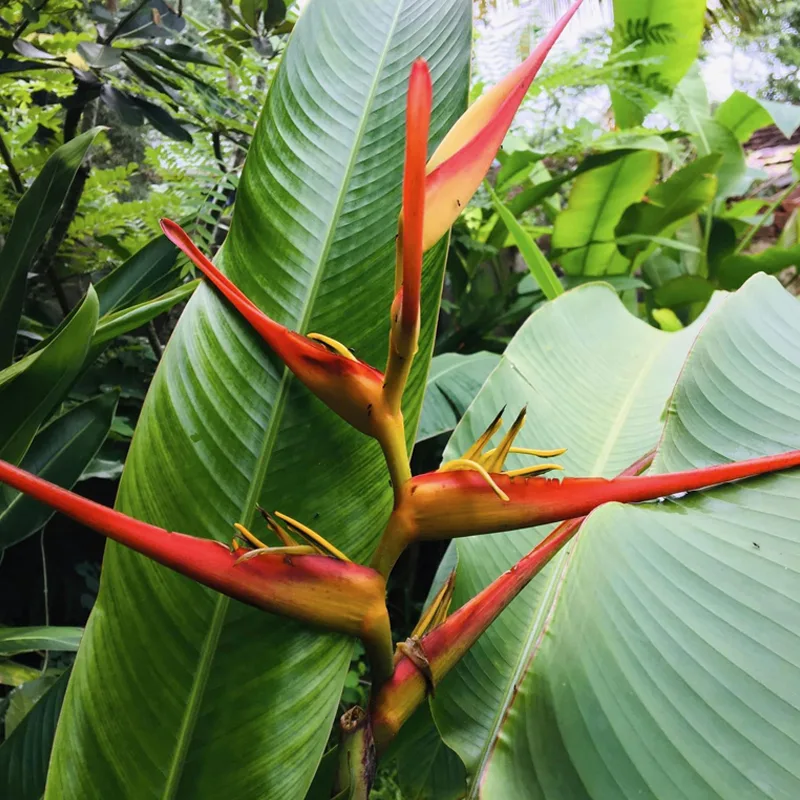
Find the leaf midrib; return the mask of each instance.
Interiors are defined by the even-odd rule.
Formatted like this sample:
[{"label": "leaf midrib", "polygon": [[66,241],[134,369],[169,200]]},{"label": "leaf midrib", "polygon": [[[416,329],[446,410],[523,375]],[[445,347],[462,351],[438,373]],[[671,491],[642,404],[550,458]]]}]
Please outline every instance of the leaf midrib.
[{"label": "leaf midrib", "polygon": [[[517,695],[517,689],[531,667],[552,618],[574,554],[580,538],[580,529],[570,546],[566,548],[554,559],[551,576],[542,594],[542,598],[527,630],[515,667],[507,683],[489,734],[486,738],[465,800],[479,800],[482,782],[484,778],[502,727]],[[663,339],[661,346],[652,350],[619,410],[609,430],[609,434],[589,474],[598,476],[606,467],[614,445],[623,429],[626,420],[634,405],[634,399],[645,382],[645,376],[649,375],[653,366],[670,340]]]},{"label": "leaf midrib", "polygon": [[[214,613],[203,646],[179,733],[163,794],[161,800],[173,800],[179,787],[183,768],[219,638],[230,602],[227,596],[219,594],[214,607]],[[304,333],[309,324],[329,253],[334,241],[337,227],[373,104],[400,15],[404,0],[396,0],[396,7],[364,107],[325,240],[318,256],[315,273],[304,302],[303,312],[297,330]],[[293,376],[285,367],[277,393],[272,416],[269,421],[250,485],[240,517],[244,526],[251,527],[258,497],[262,488],[282,420]]]}]

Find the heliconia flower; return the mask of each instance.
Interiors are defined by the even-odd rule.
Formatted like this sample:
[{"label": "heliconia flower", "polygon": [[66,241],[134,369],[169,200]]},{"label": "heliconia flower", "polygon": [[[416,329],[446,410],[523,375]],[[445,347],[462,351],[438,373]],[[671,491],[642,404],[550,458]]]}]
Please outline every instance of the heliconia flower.
[{"label": "heliconia flower", "polygon": [[651,500],[677,493],[698,490],[725,483],[776,471],[800,466],[800,450],[785,453],[673,473],[609,479],[599,478],[566,478],[561,480],[527,476],[516,471],[504,473],[471,468],[430,472],[414,477],[403,485],[391,516],[371,563],[375,569],[387,576],[402,551],[413,541],[446,539],[526,528],[583,516],[604,503],[613,502],[631,503]]},{"label": "heliconia flower", "polygon": [[398,408],[390,408],[384,388],[384,374],[354,357],[343,345],[327,336],[312,333],[306,336],[291,331],[265,314],[206,257],[177,223],[163,218],[160,225],[167,238],[181,250],[257,332],[299,380],[325,404],[356,429],[378,440],[384,451],[394,484],[398,485],[405,479],[408,468],[401,413]]},{"label": "heliconia flower", "polygon": [[[242,557],[249,551],[215,541],[172,532],[135,519],[52,484],[4,461],[0,461],[0,481],[24,493],[96,531],[201,584],[255,607],[329,630],[362,638],[379,682],[392,674],[393,654],[388,615],[385,604],[385,580],[372,569],[335,557],[307,553],[310,547],[301,545],[293,554],[290,547],[265,548],[253,558]],[[315,549],[324,549],[323,539]]]},{"label": "heliconia flower", "polygon": [[526,60],[501,81],[483,94],[459,119],[444,138],[428,162],[425,200],[426,214],[422,247],[427,251],[446,233],[475,192],[491,166],[516,113],[542,63],[566,26],[581,4],[582,0],[576,0]]},{"label": "heliconia flower", "polygon": [[[371,712],[376,746],[379,751],[384,750],[403,724],[446,675],[460,660],[509,604],[580,529],[585,517],[566,520],[555,529],[527,555],[415,643],[415,648],[396,660],[395,671],[391,679],[382,686],[373,701]],[[652,461],[655,452],[651,452],[635,462],[621,473],[619,477],[639,475]]]}]

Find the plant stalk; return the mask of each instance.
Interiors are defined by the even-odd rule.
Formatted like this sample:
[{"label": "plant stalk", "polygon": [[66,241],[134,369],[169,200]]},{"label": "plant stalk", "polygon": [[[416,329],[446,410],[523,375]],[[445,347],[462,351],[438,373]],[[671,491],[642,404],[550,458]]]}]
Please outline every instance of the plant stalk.
[{"label": "plant stalk", "polygon": [[770,204],[762,215],[751,227],[745,236],[736,248],[733,254],[738,255],[749,245],[756,234],[763,226],[769,217],[800,184],[800,179],[796,180]]}]

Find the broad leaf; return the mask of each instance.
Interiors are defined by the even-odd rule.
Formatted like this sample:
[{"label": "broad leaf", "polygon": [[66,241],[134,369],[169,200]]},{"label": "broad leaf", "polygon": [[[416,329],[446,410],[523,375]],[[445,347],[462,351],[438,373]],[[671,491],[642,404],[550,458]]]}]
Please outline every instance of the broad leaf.
[{"label": "broad leaf", "polygon": [[[655,237],[668,230],[672,230],[686,218],[709,204],[716,194],[717,182],[714,172],[721,162],[721,155],[713,154],[696,160],[679,170],[666,181],[655,186],[647,192],[645,200],[628,208],[616,229],[617,239],[632,234],[639,236]],[[632,260],[638,255],[646,255],[647,245],[633,244],[622,249],[623,255]]]},{"label": "broad leaf", "polygon": [[[36,435],[20,465],[24,469],[64,488],[72,488],[101,447],[110,429],[117,403],[117,393],[110,392],[79,405],[54,420]],[[6,504],[0,507],[0,550],[23,540],[43,527],[55,512],[25,495],[8,493]],[[0,628],[0,653],[4,653],[2,630]]]},{"label": "broad leaf", "polygon": [[36,253],[43,244],[88,149],[102,128],[94,128],[56,149],[50,157],[32,185],[18,203],[12,224],[0,254],[0,369],[10,364],[13,357],[15,336],[21,315],[25,293],[26,277]]},{"label": "broad leaf", "polygon": [[667,3],[656,0],[614,0],[614,51],[629,48],[631,60],[648,62],[631,66],[631,84],[641,86],[641,96],[635,97],[612,92],[612,99],[617,126],[627,128],[641,124],[647,112],[653,108],[660,96],[669,95],[696,59],[703,34],[706,0],[673,0]]},{"label": "broad leaf", "polygon": [[23,369],[14,364],[10,369],[14,376],[9,380],[0,380],[0,406],[3,410],[0,420],[0,457],[16,464],[26,451],[39,427],[60,403],[83,365],[97,322],[98,300],[91,286],[82,303],[37,351],[19,362]]},{"label": "broad leaf", "polygon": [[738,194],[743,194],[753,179],[748,176],[743,150],[738,138],[731,128],[712,117],[707,92],[699,68],[695,65],[685,76],[675,90],[669,102],[663,104],[657,109],[692,134],[698,153],[701,157],[716,153],[723,157],[717,170],[719,199]]},{"label": "broad leaf", "polygon": [[0,655],[12,655],[43,650],[50,650],[68,652],[76,652],[84,629],[77,627],[54,627],[0,628]]},{"label": "broad leaf", "polygon": [[750,277],[759,272],[774,274],[788,267],[800,264],[800,245],[786,248],[775,245],[753,255],[736,254],[723,258],[718,271],[719,286],[726,289],[734,289],[739,287]]},{"label": "broad leaf", "polygon": [[398,779],[404,797],[416,800],[461,800],[466,789],[466,774],[464,766],[459,757],[445,745],[432,722],[430,711],[427,704],[423,704],[405,724],[399,736],[398,746],[386,758],[395,760]]},{"label": "broad leaf", "polygon": [[496,353],[480,352],[465,356],[455,353],[444,353],[433,358],[430,367],[422,412],[416,438],[418,442],[453,430],[491,372],[501,359]]},{"label": "broad leaf", "polygon": [[[588,285],[569,292],[535,312],[515,336],[497,367],[459,425],[444,456],[450,458],[467,448],[503,405],[509,404],[507,413],[512,419],[518,408],[528,404],[528,420],[518,443],[524,447],[569,447],[567,454],[559,458],[568,475],[614,475],[657,443],[661,428],[661,416],[698,327],[675,334],[664,333],[629,315],[612,290],[602,285]],[[503,732],[509,716],[517,716],[527,697],[516,691],[539,645],[558,577],[568,563],[568,553],[558,556],[550,567],[512,603],[438,689],[432,704],[434,717],[446,743],[462,757],[475,782],[470,796],[477,796],[478,783],[491,772],[496,756],[517,743],[506,742]],[[457,540],[459,561],[454,606],[462,604],[525,554],[550,530],[545,528]],[[531,785],[530,794],[484,793],[486,798],[538,797],[571,798],[571,794],[535,794]],[[553,736],[553,728],[548,722],[542,733]]]},{"label": "broad leaf", "polygon": [[[218,261],[227,274],[264,310],[298,331],[322,331],[353,347],[362,359],[382,367],[386,354],[404,145],[405,87],[413,58],[426,56],[435,82],[431,143],[439,140],[465,106],[472,12],[467,0],[436,2],[417,0],[313,0],[301,15],[272,84],[240,183],[231,231]],[[327,740],[350,658],[350,642],[258,612],[195,585],[119,547],[107,547],[100,592],[78,656],[59,725],[47,789],[47,798],[301,798],[309,786]],[[387,470],[377,445],[349,428],[285,372],[248,327],[205,285],[195,292],[172,337],[145,403],[123,476],[119,504],[123,510],[171,529],[230,541],[234,521],[254,525],[255,505],[281,510],[319,530],[355,560],[368,557],[392,506]],[[424,269],[422,338],[405,409],[410,435],[416,426],[433,338],[446,242],[429,252]]]},{"label": "broad leaf", "polygon": [[[787,472],[667,502],[635,506],[607,505],[591,515],[575,543],[527,591],[493,642],[502,649],[524,637],[525,646],[512,648],[513,661],[486,663],[487,644],[480,647],[471,671],[483,663],[493,678],[485,683],[481,700],[501,688],[485,725],[471,724],[469,738],[452,727],[461,714],[454,703],[473,682],[467,662],[449,690],[444,683],[434,706],[447,741],[457,742],[474,773],[473,796],[520,798],[662,798],[689,797],[752,798],[795,797],[800,791],[800,751],[793,721],[800,706],[794,689],[800,677],[800,534],[800,478]],[[795,300],[774,280],[760,275],[722,305],[703,326],[671,398],[654,471],[677,470],[786,450],[800,446],[800,314]],[[664,350],[650,354],[649,368],[617,403],[617,438],[584,436],[591,450],[599,444],[615,466],[658,436],[658,412],[669,393],[664,380],[675,375],[674,366],[662,373]],[[480,567],[474,551],[460,547],[460,569]],[[692,333],[655,335],[685,347]],[[509,542],[500,541],[496,562],[510,554]],[[559,423],[545,413],[541,425]]]},{"label": "broad leaf", "polygon": [[615,230],[627,208],[634,203],[638,202],[656,179],[659,161],[657,153],[639,150],[611,164],[584,173],[575,180],[569,199],[569,205],[556,219],[552,241],[553,248],[564,253],[558,259],[566,274],[595,276],[626,273],[631,263],[620,253],[614,240]]},{"label": "broad leaf", "polygon": [[772,124],[776,124],[786,138],[790,138],[794,132],[800,125],[800,106],[763,100],[752,97],[740,91],[734,91],[718,108],[715,113],[715,119],[732,130],[740,142],[746,142],[755,131]]},{"label": "broad leaf", "polygon": [[49,688],[17,726],[9,737],[0,747],[0,796],[17,800],[42,800],[53,739],[68,680],[68,672],[64,672]]}]

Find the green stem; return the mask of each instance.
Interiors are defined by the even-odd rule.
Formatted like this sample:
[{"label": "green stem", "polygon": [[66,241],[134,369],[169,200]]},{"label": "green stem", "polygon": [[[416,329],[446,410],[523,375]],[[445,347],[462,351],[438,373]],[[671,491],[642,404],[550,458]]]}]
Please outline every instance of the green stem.
[{"label": "green stem", "polygon": [[735,250],[734,254],[738,255],[750,244],[755,235],[763,226],[768,218],[800,184],[800,178],[791,184],[784,192],[780,194],[776,200],[771,203],[761,217],[753,224]]},{"label": "green stem", "polygon": [[374,779],[376,768],[375,749],[370,720],[366,712],[356,705],[347,711],[340,719],[340,730],[341,736],[338,772],[335,797],[339,800],[368,800]]}]

